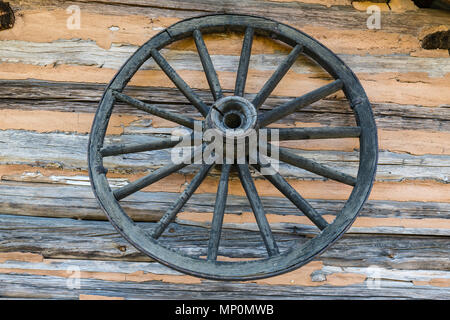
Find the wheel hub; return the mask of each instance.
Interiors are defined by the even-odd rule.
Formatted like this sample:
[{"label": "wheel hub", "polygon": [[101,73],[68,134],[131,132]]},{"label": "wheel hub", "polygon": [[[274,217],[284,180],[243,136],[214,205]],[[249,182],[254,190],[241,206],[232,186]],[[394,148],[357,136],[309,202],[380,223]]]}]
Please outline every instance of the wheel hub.
[{"label": "wheel hub", "polygon": [[234,138],[236,139],[243,138],[252,134],[256,128],[257,116],[257,111],[253,104],[245,98],[238,96],[227,96],[229,97],[224,97],[216,101],[213,105],[206,119],[206,129],[217,129],[223,137]]}]

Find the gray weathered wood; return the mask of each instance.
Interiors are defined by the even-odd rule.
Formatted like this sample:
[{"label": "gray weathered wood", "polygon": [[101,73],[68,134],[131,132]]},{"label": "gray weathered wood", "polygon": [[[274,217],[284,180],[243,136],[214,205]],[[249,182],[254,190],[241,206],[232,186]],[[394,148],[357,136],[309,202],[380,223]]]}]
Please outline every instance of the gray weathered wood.
[{"label": "gray weathered wood", "polygon": [[68,276],[75,267],[82,272],[99,273],[108,273],[121,275],[142,272],[158,276],[165,275],[181,275],[176,272],[157,263],[148,263],[121,261],[101,261],[89,260],[58,259],[44,262],[34,262],[6,261],[0,264],[0,268],[12,270],[19,269],[23,273],[0,274],[0,278],[3,284],[0,293],[1,298],[49,298],[78,299],[80,294],[84,294],[114,297],[122,297],[126,299],[152,299],[157,298],[172,299],[184,297],[188,299],[198,298],[207,299],[240,299],[257,298],[282,299],[304,299],[325,298],[353,299],[357,298],[368,299],[396,299],[429,298],[446,299],[448,295],[448,289],[430,286],[411,285],[411,281],[430,281],[434,279],[448,279],[449,271],[413,270],[393,270],[376,267],[362,268],[324,266],[321,270],[314,271],[310,276],[313,282],[319,283],[332,274],[344,272],[348,274],[363,275],[367,277],[363,283],[341,286],[320,285],[315,287],[292,285],[288,286],[247,283],[226,283],[211,281],[203,281],[197,284],[175,284],[158,280],[141,282],[125,281],[115,281],[80,278],[80,289],[71,288],[67,287],[67,279],[60,276],[29,275],[26,270],[33,271],[62,272]]},{"label": "gray weathered wood", "polygon": [[[162,2],[153,0],[149,1],[137,0],[131,2],[122,0],[106,1],[83,1],[84,9],[102,14],[131,15],[129,14],[144,15],[150,18],[158,18],[162,16],[168,16],[182,19],[208,13],[224,12],[246,14],[254,14],[278,20],[295,22],[297,27],[310,26],[320,26],[326,28],[337,29],[358,30],[366,26],[367,15],[365,11],[359,11],[354,9],[350,2],[345,6],[337,6],[329,7],[310,3],[262,1],[256,0],[229,0],[218,2],[211,0],[191,1],[187,0],[179,1],[171,0]],[[424,25],[432,26],[447,25],[449,19],[445,12],[424,10],[402,12],[390,12],[385,18],[385,31],[390,33],[395,32],[417,36]],[[50,7],[60,8],[60,2],[56,0],[49,0],[45,4]],[[42,4],[38,1],[34,1],[34,7]],[[31,1],[27,1],[23,6],[30,6]],[[335,19],[328,19],[331,13]],[[402,21],[410,21],[406,24]]]},{"label": "gray weathered wood", "polygon": [[59,277],[22,274],[6,275],[0,275],[0,280],[3,284],[0,290],[0,297],[5,298],[65,299],[78,299],[81,294],[111,297],[122,297],[126,299],[174,299],[179,300],[202,299],[230,299],[242,300],[250,297],[261,300],[268,299],[348,299],[387,299],[391,300],[404,299],[448,299],[448,290],[444,288],[423,286],[415,288],[408,286],[398,286],[398,282],[383,281],[381,288],[376,290],[368,288],[366,284],[349,286],[345,288],[333,286],[306,287],[298,286],[279,286],[261,285],[250,283],[241,284],[237,283],[226,284],[210,281],[199,284],[176,284],[159,281],[151,281],[142,283],[136,282],[122,282],[91,279],[82,279],[83,286],[79,289],[72,290],[68,288],[66,278]]},{"label": "gray weathered wood", "polygon": [[[0,131],[0,142],[3,146],[0,150],[0,164],[28,164],[34,167],[55,167],[69,169],[77,169],[86,170],[87,166],[86,159],[86,148],[88,136],[80,134],[46,133],[12,130]],[[379,163],[377,171],[377,181],[427,180],[433,180],[446,183],[449,178],[450,157],[446,155],[413,155],[405,153],[400,153],[381,151],[379,155]],[[155,169],[170,163],[170,152],[166,150],[160,150],[105,158],[105,167],[111,172],[141,172]],[[342,170],[345,174],[356,175],[358,156],[357,152],[323,151],[310,151],[290,149],[290,152],[305,158],[312,159],[328,167]],[[127,135],[106,137],[105,146],[116,144],[137,144],[148,143],[152,141],[159,141],[161,137],[149,137],[144,134]],[[310,180],[311,179],[320,179],[320,177],[312,173],[286,165],[280,163],[280,173],[286,177]],[[194,173],[190,167],[180,171],[184,173]]]},{"label": "gray weathered wood", "polygon": [[356,183],[356,178],[337,170],[324,166],[317,162],[300,156],[292,152],[285,148],[279,148],[279,160],[281,161],[314,173],[318,175],[344,183],[350,185],[354,186]]},{"label": "gray weathered wood", "polygon": [[[105,216],[98,206],[90,189],[88,180],[80,176],[72,177],[53,177],[44,184],[37,181],[33,183],[8,183],[4,181],[0,184],[0,212],[7,214],[49,217],[64,217],[77,219],[106,220]],[[378,218],[419,219],[450,219],[450,203],[426,202],[414,202],[369,200],[361,213],[361,217]],[[131,195],[120,203],[135,221],[157,221],[162,215],[178,197],[178,193],[160,192],[144,192]],[[267,214],[292,215],[301,214],[296,207],[285,198],[277,197],[262,197],[261,200]],[[203,194],[194,194],[184,208],[190,212],[214,212],[214,206],[215,194],[212,192]],[[336,215],[342,207],[344,202],[339,200],[327,200],[307,199],[320,215]],[[226,212],[230,214],[239,214],[252,211],[246,198],[241,196],[228,195],[229,199]],[[111,184],[115,185],[119,182],[112,180]],[[123,182],[119,185],[123,185],[127,182]]]},{"label": "gray weathered wood", "polygon": [[[134,261],[148,261],[149,258],[132,247],[117,233],[108,221],[80,221],[62,218],[46,218],[0,215],[1,228],[0,233],[1,252],[29,252],[42,254],[46,258],[65,258]],[[361,234],[345,236],[316,259],[322,261],[327,265],[342,267],[368,267],[373,264],[379,267],[409,270],[449,270],[450,266],[449,253],[449,237],[433,236],[406,236]],[[268,254],[258,231],[233,230],[224,228],[222,232],[221,244],[219,255],[238,258],[243,257],[262,257]],[[166,244],[190,254],[206,256],[209,236],[209,230],[203,227],[185,226],[174,223],[169,226],[171,234],[162,236]],[[281,251],[290,245],[290,241],[305,241],[307,237],[302,236],[300,229],[297,234],[274,233]],[[155,223],[140,223],[145,228],[151,229]]]},{"label": "gray weathered wood", "polygon": [[[67,217],[79,219],[88,219],[105,220],[106,218],[99,209],[88,186],[76,186],[75,184],[87,184],[82,180],[78,180],[75,176],[73,180],[68,180],[69,186],[33,183],[24,185],[0,183],[0,193],[2,200],[0,207],[1,212],[18,215],[53,217]],[[431,203],[380,201],[369,201],[361,213],[362,217],[379,218],[420,219],[447,219],[450,211],[450,203]],[[157,221],[176,199],[179,194],[173,193],[157,192],[159,193],[138,193],[122,201],[122,205],[128,214],[136,221]],[[352,228],[349,232],[356,233],[414,234],[414,232],[431,235],[436,234],[448,234],[448,230],[443,225],[443,229],[423,229],[386,227]],[[285,199],[274,197],[263,197],[262,201],[267,214],[294,215],[301,214],[295,206]],[[214,194],[195,194],[184,207],[186,211],[195,212],[213,212]],[[336,215],[342,207],[343,201],[309,199],[308,202],[322,215]],[[231,196],[227,209],[228,214],[238,214],[252,211],[244,197]],[[277,228],[289,233],[295,225],[286,224]],[[315,232],[311,228],[308,232]],[[59,181],[54,179],[53,183]]]},{"label": "gray weathered wood", "polygon": [[[95,112],[98,106],[98,102],[104,89],[104,85],[38,81],[34,80],[0,80],[0,86],[5,89],[0,92],[0,109],[33,110],[41,110],[71,112]],[[379,128],[385,128],[391,130],[412,129],[430,131],[450,131],[450,113],[445,105],[432,108],[425,108],[420,106],[383,103],[372,103],[373,111]],[[317,102],[295,113],[280,121],[280,123],[293,124],[297,121],[304,122],[319,123],[330,126],[342,126],[355,125],[354,118],[348,105],[345,101],[328,100]],[[154,104],[173,112],[181,112],[194,116],[199,116],[194,107],[186,105],[186,99],[177,89],[154,87],[129,87],[124,91],[130,95],[148,103]],[[287,97],[270,96],[266,101],[262,110],[266,110],[286,102],[293,98]],[[133,114],[144,115],[145,113],[133,107],[121,104],[116,107],[118,112]],[[195,90],[203,101],[212,103],[210,92]],[[254,94],[248,94],[249,98],[254,97]]]},{"label": "gray weathered wood", "polygon": [[[104,49],[100,47],[93,41],[75,39],[77,40],[60,40],[49,43],[40,43],[12,40],[3,40],[0,50],[0,61],[14,63],[21,63],[45,66],[45,65],[60,64],[103,67],[117,70],[138,47],[131,45],[112,44],[111,49]],[[365,55],[339,54],[338,56],[356,72],[375,74],[391,72],[399,73],[418,72],[425,72],[431,77],[445,77],[450,68],[443,57],[416,57],[397,54],[387,55]],[[196,52],[170,49],[162,49],[162,53],[168,56],[168,60],[175,70],[188,70],[203,71],[203,65]],[[271,54],[253,54],[250,64],[250,69],[262,71],[276,71],[278,66],[282,63],[286,55],[282,53],[275,53]],[[316,75],[327,80],[329,77],[326,73],[311,61],[304,57],[300,56],[290,69],[297,74]],[[214,54],[210,56],[216,72],[236,72],[236,66],[239,62],[239,56]],[[158,66],[153,60],[149,60],[142,66],[142,70],[159,70]]]}]

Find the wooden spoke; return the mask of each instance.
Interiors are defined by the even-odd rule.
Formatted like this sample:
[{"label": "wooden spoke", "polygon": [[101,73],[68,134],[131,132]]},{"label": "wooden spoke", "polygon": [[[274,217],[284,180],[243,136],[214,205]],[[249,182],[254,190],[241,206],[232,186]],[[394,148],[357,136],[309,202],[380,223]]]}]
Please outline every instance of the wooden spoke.
[{"label": "wooden spoke", "polygon": [[194,124],[195,120],[191,118],[181,115],[177,113],[171,112],[143,102],[139,100],[124,94],[117,91],[112,91],[115,98],[120,101],[124,102],[137,108],[144,111],[162,118],[179,124],[189,128],[194,129]]},{"label": "wooden spoke", "polygon": [[[355,186],[356,182],[356,178],[344,173],[340,172],[336,170],[322,165],[312,160],[307,159],[292,152],[285,148],[279,147],[279,160],[292,165],[330,179],[335,180],[348,185]],[[273,148],[273,146],[269,145],[269,149]]]},{"label": "wooden spoke", "polygon": [[272,136],[272,131],[278,131],[278,138],[280,141],[289,140],[322,139],[347,138],[356,138],[360,136],[361,131],[361,127],[310,127],[306,128],[268,128],[269,133],[268,137]]},{"label": "wooden spoke", "polygon": [[213,96],[215,100],[221,99],[223,95],[219,80],[206,46],[201,33],[198,29],[193,32],[194,39],[205,74]]},{"label": "wooden spoke", "polygon": [[236,79],[235,90],[234,94],[237,96],[243,96],[244,94],[245,87],[250,59],[253,39],[254,31],[253,27],[247,27],[244,37],[238,69]]},{"label": "wooden spoke", "polygon": [[212,222],[211,227],[210,237],[208,245],[208,251],[207,260],[216,260],[219,246],[222,227],[228,192],[228,182],[231,165],[229,164],[222,164],[222,171],[217,192],[213,218]]},{"label": "wooden spoke", "polygon": [[164,57],[160,54],[158,50],[152,48],[151,55],[155,61],[176,86],[195,107],[199,110],[202,115],[206,117],[209,111],[209,107],[204,103],[192,89],[178,74],[170,65]]},{"label": "wooden spoke", "polygon": [[203,165],[200,170],[181,194],[178,198],[176,202],[167,210],[163,216],[156,225],[151,235],[152,237],[156,239],[160,237],[167,227],[173,220],[178,213],[189,199],[190,199],[192,195],[197,189],[205,178],[213,165]]},{"label": "wooden spoke", "polygon": [[[301,196],[280,174],[273,171],[268,174],[263,174],[266,179],[268,180],[283,194],[299,209],[321,230],[322,230],[328,226],[327,221]],[[262,165],[259,161],[258,165],[254,167],[261,172]]]},{"label": "wooden spoke", "polygon": [[[169,138],[159,139],[155,139],[155,141],[151,141],[146,143],[122,144],[112,145],[105,147],[100,150],[102,156],[104,157],[113,156],[131,153],[136,153],[141,152],[158,150],[170,148],[174,147],[183,140],[183,137],[172,137],[175,139]],[[188,137],[192,140],[192,135]]]},{"label": "wooden spoke", "polygon": [[203,151],[204,146],[201,148],[197,148],[194,153],[184,159],[189,161],[183,161],[178,164],[170,164],[166,165],[143,177],[125,186],[118,189],[114,190],[114,195],[117,200],[120,200],[148,186],[189,165],[199,152]]},{"label": "wooden spoke", "polygon": [[269,255],[269,256],[273,256],[279,254],[279,250],[275,240],[272,234],[270,226],[267,220],[263,206],[259,197],[247,164],[237,164],[238,168],[240,179],[250,203],[256,219],[260,232]]},{"label": "wooden spoke", "polygon": [[275,88],[280,81],[288,71],[302,51],[303,46],[297,44],[286,58],[278,67],[276,70],[264,85],[263,87],[253,100],[252,102],[255,108],[259,109],[260,107]]},{"label": "wooden spoke", "polygon": [[179,164],[175,164],[167,165],[158,169],[142,178],[130,183],[127,185],[118,189],[114,190],[114,195],[117,200],[120,200],[148,186],[181,169],[189,164],[181,163]]},{"label": "wooden spoke", "polygon": [[260,128],[266,126],[294,112],[298,109],[304,107],[324,98],[329,95],[336,92],[341,89],[343,85],[342,81],[338,79],[328,84],[310,92],[292,100],[264,113],[258,117],[259,124]]}]

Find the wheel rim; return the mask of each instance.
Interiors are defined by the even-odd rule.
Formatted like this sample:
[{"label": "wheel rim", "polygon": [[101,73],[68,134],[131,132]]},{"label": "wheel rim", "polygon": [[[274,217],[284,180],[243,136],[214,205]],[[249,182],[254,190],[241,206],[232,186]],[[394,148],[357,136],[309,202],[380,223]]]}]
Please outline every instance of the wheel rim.
[{"label": "wheel rim", "polygon": [[[156,260],[179,271],[203,278],[222,280],[245,280],[269,277],[295,269],[310,261],[338,239],[351,225],[361,209],[370,192],[375,174],[377,161],[377,134],[370,104],[360,83],[351,70],[333,53],[318,42],[300,31],[281,23],[256,16],[222,14],[205,16],[184,20],[173,25],[155,36],[137,50],[122,67],[105,90],[94,120],[90,135],[88,152],[89,172],[94,193],[104,211],[115,228],[132,244],[139,250]],[[293,162],[317,171],[322,175],[354,186],[349,198],[332,224],[325,224],[312,210],[307,214],[308,208],[301,198],[293,196],[304,213],[322,230],[318,235],[305,243],[296,243],[289,250],[279,253],[267,222],[251,177],[248,164],[238,165],[239,175],[254,213],[269,256],[263,259],[248,261],[216,261],[225,206],[230,164],[223,165],[212,223],[212,230],[206,258],[190,256],[161,245],[157,238],[177,212],[166,213],[151,234],[137,225],[125,212],[118,201],[160,178],[168,175],[184,166],[174,165],[157,170],[144,180],[112,191],[106,178],[106,170],[103,165],[103,157],[128,152],[162,149],[160,145],[128,146],[125,152],[123,146],[102,146],[114,104],[118,100],[135,106],[148,112],[176,122],[190,128],[194,126],[192,119],[161,110],[152,109],[148,106],[121,93],[132,77],[147,59],[153,58],[179,89],[205,118],[211,110],[184,82],[157,51],[177,40],[189,37],[194,37],[214,100],[224,99],[222,91],[202,38],[202,34],[222,32],[226,30],[244,32],[244,39],[234,95],[243,97],[253,34],[269,36],[289,45],[294,49],[251,103],[258,109],[300,54],[304,54],[322,66],[335,80],[331,83],[296,99],[295,105],[284,104],[273,112],[267,111],[258,116],[258,123],[262,128],[294,110],[342,89],[354,112],[358,129],[360,148],[360,160],[357,178],[353,178],[339,172],[330,171],[321,166],[293,156],[280,148],[280,161]],[[184,193],[189,194],[205,178],[212,166],[204,164]],[[281,176],[272,176],[270,181],[276,186],[285,186]],[[354,137],[354,133],[344,132],[333,132],[334,137],[349,134]],[[167,140],[163,145],[168,147]]]}]

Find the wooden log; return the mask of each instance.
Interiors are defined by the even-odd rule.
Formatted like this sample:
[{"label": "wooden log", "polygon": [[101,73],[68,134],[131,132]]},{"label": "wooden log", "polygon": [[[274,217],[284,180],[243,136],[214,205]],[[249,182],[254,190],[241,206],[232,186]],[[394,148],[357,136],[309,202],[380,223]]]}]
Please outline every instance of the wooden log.
[{"label": "wooden log", "polygon": [[[24,215],[48,217],[64,217],[77,219],[106,220],[96,202],[89,186],[88,180],[75,177],[66,177],[68,180],[67,185],[52,185],[36,183],[20,184],[0,183],[0,195],[2,199],[0,206],[0,211],[5,214]],[[450,211],[450,203],[430,202],[426,203],[420,202],[405,202],[374,200],[368,200],[359,217],[387,219],[391,218],[406,219],[448,219]],[[179,194],[167,192],[146,192],[133,195],[121,203],[130,216],[137,221],[156,221],[175,200]],[[262,200],[267,214],[295,215],[299,212],[287,199],[278,197],[263,197]],[[189,212],[206,213],[213,212],[215,193],[194,194],[183,210]],[[344,204],[342,200],[334,200],[307,199],[321,215],[336,215]],[[241,196],[229,195],[226,213],[239,215],[243,212],[251,212],[250,207],[245,197]]]},{"label": "wooden log", "polygon": [[[136,14],[130,14],[130,5],[126,8],[116,5],[103,7],[98,3],[82,3],[83,21],[83,27],[78,30],[71,30],[67,28],[67,17],[66,7],[56,6],[43,6],[41,2],[35,3],[27,1],[19,3],[14,9],[21,12],[17,19],[21,30],[10,30],[1,34],[0,38],[7,40],[19,40],[37,42],[50,42],[62,39],[68,40],[76,38],[84,40],[94,40],[104,49],[110,48],[112,43],[129,43],[135,45],[141,45],[151,37],[163,29],[186,16],[186,12],[169,10],[162,8],[142,9]],[[434,34],[436,27],[448,25],[448,17],[442,16],[436,17],[437,12],[427,15],[433,15],[434,21],[420,24],[410,32],[384,31],[391,26],[383,23],[383,29],[376,32],[367,28],[366,23],[367,16],[364,4],[355,10],[351,7],[347,8],[361,15],[361,26],[354,28],[346,28],[347,21],[333,24],[334,20],[327,19],[327,25],[316,24],[317,18],[304,24],[302,19],[291,19],[292,12],[297,8],[286,8],[285,12],[280,12],[275,19],[283,21],[304,31],[320,41],[337,53],[372,54],[389,54],[396,53],[417,56],[437,56],[446,57],[446,50],[436,50],[429,52],[420,47],[425,44],[418,41],[429,34]],[[406,13],[408,21],[418,21],[424,10],[411,10]],[[405,11],[405,7],[397,5],[391,10],[385,5],[383,15],[399,14],[395,11]],[[269,50],[276,51],[282,46],[268,46],[266,42],[255,46],[257,50],[264,51]],[[241,44],[241,38],[234,37],[231,46],[222,47],[221,51],[238,48]],[[208,37],[208,41],[220,42],[221,38]],[[332,0],[338,5],[342,8],[342,2],[350,0]],[[329,1],[317,0],[320,4],[333,5]],[[46,21],[47,28],[41,28],[42,21]],[[37,35],[34,31],[39,28],[41,32]],[[308,12],[316,8],[307,8]],[[431,28],[422,28],[428,24]],[[271,4],[277,7],[277,2]],[[303,4],[308,7],[312,4]],[[358,46],[353,45],[358,41]],[[403,16],[397,19],[405,19]]]},{"label": "wooden log", "polygon": [[[97,221],[81,221],[64,218],[46,218],[0,215],[2,229],[0,234],[1,252],[27,252],[40,254],[45,258],[66,258],[108,260],[148,261],[149,259],[130,245],[117,233],[109,222]],[[450,267],[448,237],[434,236],[368,235],[360,234],[345,236],[316,259],[323,261],[326,265],[342,267],[348,266],[357,267],[367,267],[374,265],[379,267],[409,270],[446,270]],[[267,255],[266,249],[258,232],[227,229],[223,228],[219,255],[231,258],[260,257]],[[209,230],[203,227],[187,226],[174,223],[169,226],[169,232],[162,235],[162,241],[167,245],[192,255],[206,256],[209,234]],[[273,233],[282,252],[290,245],[291,241],[305,241],[309,238],[302,235],[301,230],[297,230],[298,234]],[[139,223],[143,228],[151,228],[155,223]]]},{"label": "wooden log", "polygon": [[[0,165],[24,164],[37,167],[44,167],[62,168],[72,170],[87,170],[86,149],[88,136],[84,135],[57,133],[41,133],[26,131],[6,130],[0,132],[0,142],[4,146],[0,151]],[[426,155],[416,156],[407,154],[384,151],[380,152],[377,176],[377,181],[432,180],[443,183],[448,183],[448,168],[450,164],[449,155]],[[141,173],[159,168],[171,162],[170,149],[108,157],[104,159],[105,167],[112,172]],[[295,153],[341,171],[348,174],[357,175],[358,152],[348,152],[321,150],[302,150],[290,149]],[[280,163],[280,174],[294,179],[315,180],[322,180],[323,178],[304,170]],[[151,141],[152,137],[143,135],[108,136],[104,146],[121,143],[143,143]],[[197,166],[193,165],[180,170],[182,174],[191,174],[197,171]],[[12,178],[4,177],[4,179],[21,180],[18,178]],[[152,139],[160,139],[156,137]]]},{"label": "wooden log", "polygon": [[[10,40],[3,40],[0,52],[0,61],[8,63],[17,63],[44,66],[55,65],[93,66],[118,70],[131,55],[137,50],[137,46],[121,44],[113,44],[110,49],[106,50],[100,47],[92,41],[76,40],[62,40],[49,43],[41,43]],[[356,74],[370,74],[397,73],[401,74],[411,72],[424,73],[430,77],[443,77],[450,72],[450,67],[445,63],[447,58],[441,57],[417,57],[401,55],[363,55],[337,54]],[[204,71],[203,67],[197,52],[173,49],[162,49],[160,53],[165,56],[172,67],[177,70],[187,70]],[[288,54],[282,53],[274,53],[272,54],[253,54],[251,58],[250,69],[261,71],[275,71],[278,66]],[[316,74],[329,79],[329,75],[313,62],[304,56],[300,56],[289,70],[298,74]],[[235,55],[216,54],[211,56],[216,72],[237,72],[236,66],[239,62],[238,51]],[[151,59],[142,66],[140,70],[159,70],[157,63]]]},{"label": "wooden log", "polygon": [[[444,89],[448,70],[445,66],[445,58],[427,58],[383,55],[371,55],[365,58],[349,55],[343,58],[360,77],[371,100],[378,102],[410,103],[414,101],[427,106],[434,106],[448,103],[448,96]],[[14,70],[18,76],[23,68],[23,74],[35,73],[37,78],[55,77],[83,81],[78,75],[87,71],[96,76],[99,82],[107,82],[117,70],[135,50],[135,45],[128,49],[121,45],[113,45],[110,50],[105,50],[90,42],[72,43],[67,40],[46,44],[5,40],[5,45],[0,51],[0,61],[8,62],[5,66],[19,63],[19,67]],[[295,64],[292,71],[283,79],[282,84],[275,89],[274,93],[280,95],[295,95],[313,90],[325,83],[321,83],[330,77],[312,63],[299,59],[299,68]],[[180,51],[168,52],[169,61],[185,81],[193,87],[205,89],[209,87],[203,76],[203,69],[197,53]],[[257,93],[271,73],[281,62],[284,56],[280,55],[255,55],[249,73],[247,92]],[[223,88],[230,90],[234,88],[236,56],[212,56],[217,66],[217,71]],[[132,84],[145,85],[152,83],[173,87],[172,83],[157,67],[152,60],[144,65],[144,69],[133,80]],[[62,65],[57,76],[53,69],[40,66],[56,66]],[[428,72],[428,77],[421,76],[419,82],[417,75],[425,70]],[[298,81],[304,81],[300,93],[298,86],[293,84]],[[47,58],[36,60],[36,51],[43,53],[38,56]],[[393,72],[396,80],[395,91],[393,85]],[[414,81],[414,90],[411,89],[411,81]],[[404,95],[398,96],[397,91],[402,91]],[[423,96],[417,96],[418,91],[423,92]],[[373,86],[374,79],[378,82],[377,86]]]},{"label": "wooden log", "polygon": [[[349,299],[356,298],[370,299],[439,298],[444,299],[448,296],[446,288],[430,285],[434,283],[445,282],[449,277],[448,271],[386,269],[377,267],[362,268],[321,266],[314,262],[318,269],[307,267],[298,271],[282,277],[277,277],[272,280],[227,283],[216,281],[204,281],[182,275],[157,263],[146,263],[119,261],[109,261],[58,259],[39,262],[25,261],[15,261],[11,259],[0,264],[0,277],[4,284],[0,290],[1,297],[27,297],[76,299],[81,298],[121,297],[126,299],[139,298],[147,299],[156,297],[168,299],[172,299],[176,296],[187,294],[184,290],[192,290],[191,296],[187,296],[188,300],[194,297],[206,299],[227,297],[235,299],[240,298],[274,298],[274,292],[277,299],[336,297]],[[79,287],[75,286],[74,271],[79,275]]]},{"label": "wooden log", "polygon": [[400,299],[448,299],[448,288],[421,286],[415,289],[408,285],[401,287],[395,286],[395,282],[383,282],[383,286],[376,290],[368,288],[366,284],[345,287],[327,286],[311,287],[295,286],[280,286],[260,285],[249,283],[242,284],[234,283],[219,283],[210,281],[199,284],[170,284],[160,281],[153,281],[141,283],[120,282],[91,279],[82,279],[83,286],[79,289],[71,289],[67,287],[67,278],[50,276],[7,274],[0,276],[3,285],[0,291],[1,298],[70,299],[99,298],[152,299],[173,299],[177,300],[206,299],[234,299],[238,300],[247,299],[300,299],[304,300],[315,299],[383,299],[395,300]]},{"label": "wooden log", "polygon": [[[178,1],[173,0],[161,2],[155,1],[125,1],[121,0],[109,1],[90,1],[86,0],[81,2],[84,10],[103,14],[128,15],[141,15],[153,18],[168,16],[180,19],[196,16],[201,14],[222,12],[258,15],[291,23],[295,20],[297,27],[310,26],[321,26],[326,28],[349,29],[359,29],[366,26],[367,15],[365,11],[357,11],[351,6],[333,6],[329,8],[325,6],[310,3],[248,0],[244,1],[229,0],[218,3],[212,0],[205,0],[192,2],[188,0]],[[384,22],[386,32],[394,32],[417,35],[424,25],[435,26],[445,24],[448,20],[448,16],[443,12],[430,12],[426,10],[418,10],[413,12],[395,12],[385,13]],[[32,9],[41,8],[41,2],[33,0],[22,4],[18,1],[11,1],[12,7]],[[46,1],[47,8],[53,8],[66,9],[57,0]],[[333,15],[333,19],[329,19],[329,14]],[[408,21],[407,25],[400,21]]]},{"label": "wooden log", "polygon": [[[31,80],[0,80],[0,86],[4,89],[0,94],[0,110],[9,109],[28,111],[37,110],[84,113],[94,113],[104,89],[104,85],[60,82],[50,82]],[[417,130],[450,132],[450,114],[445,106],[433,108],[423,108],[422,106],[372,103],[374,114],[378,128],[382,128],[397,130],[414,128]],[[279,123],[287,125],[294,125],[296,121],[304,123],[318,123],[331,126],[342,126],[354,124],[354,118],[346,101],[334,100],[320,101],[293,114]],[[127,94],[146,102],[165,108],[170,111],[183,112],[193,116],[199,116],[192,107],[187,105],[184,96],[176,89],[156,87],[131,87],[126,89]],[[268,110],[293,98],[278,96],[270,96],[261,110]],[[118,104],[117,112],[126,114],[139,115],[145,115],[142,111],[124,104]],[[205,102],[212,103],[211,93],[199,89],[198,94]]]}]

